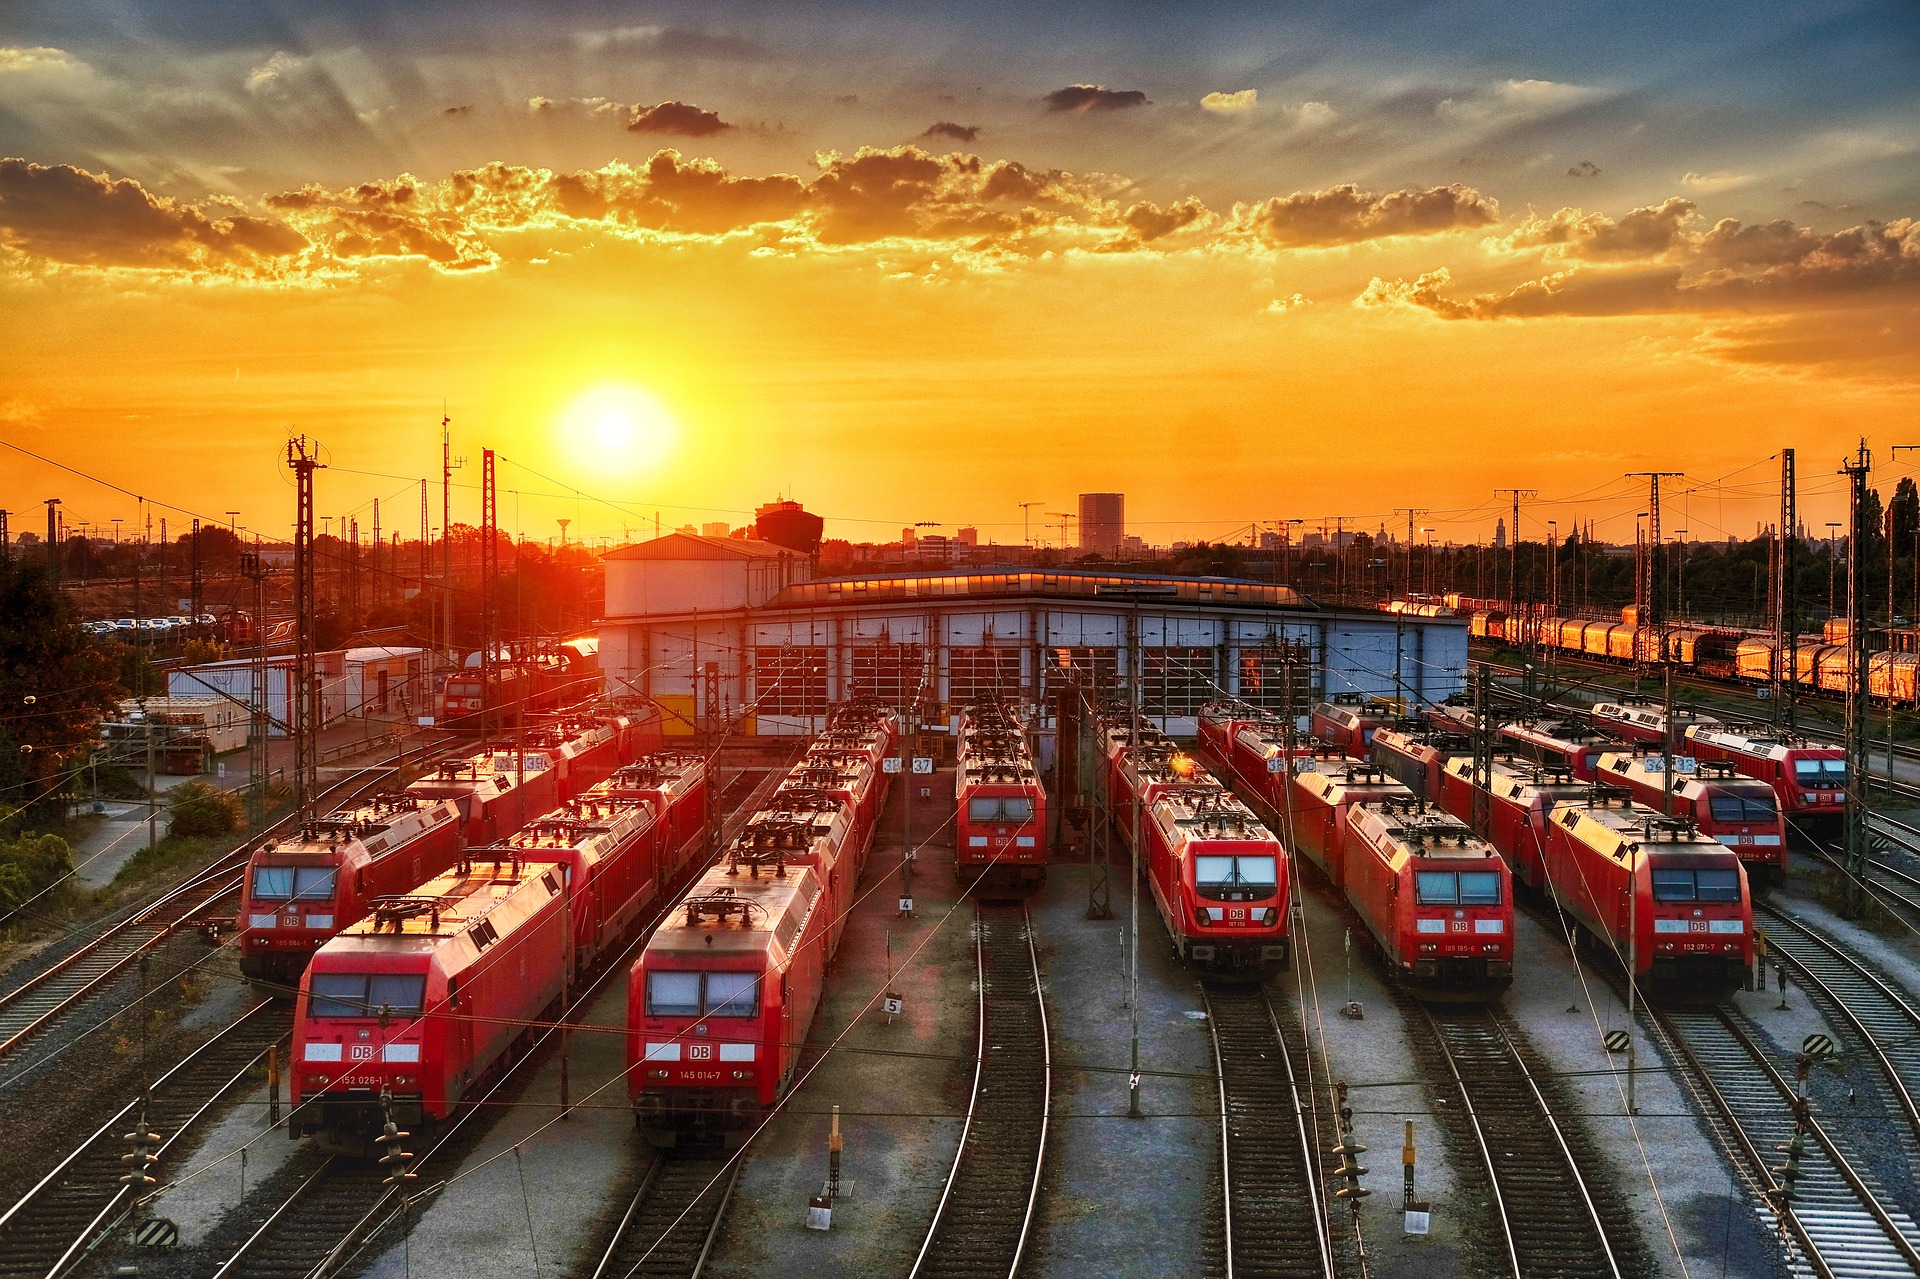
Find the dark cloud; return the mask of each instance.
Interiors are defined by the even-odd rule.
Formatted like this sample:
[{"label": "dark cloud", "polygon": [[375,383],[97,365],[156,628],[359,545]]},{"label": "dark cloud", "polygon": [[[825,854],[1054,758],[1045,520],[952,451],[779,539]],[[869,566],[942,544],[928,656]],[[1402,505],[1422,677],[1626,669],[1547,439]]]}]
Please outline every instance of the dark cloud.
[{"label": "dark cloud", "polygon": [[1044,99],[1049,111],[1080,113],[1140,107],[1148,104],[1146,93],[1138,90],[1112,90],[1100,85],[1076,84],[1050,92]]},{"label": "dark cloud", "polygon": [[974,143],[981,131],[981,127],[976,125],[964,125],[947,121],[940,121],[930,126],[919,136],[923,138],[934,139],[944,138],[963,143]]},{"label": "dark cloud", "polygon": [[211,216],[197,207],[152,194],[135,180],[110,178],[67,165],[40,165],[17,158],[0,159],[0,236],[12,249],[52,261],[111,267],[179,268],[261,265],[260,260],[293,254],[306,246],[306,239],[281,223],[237,214]]},{"label": "dark cloud", "polygon": [[632,132],[662,134],[690,137],[707,137],[732,129],[732,125],[722,120],[717,113],[677,101],[666,101],[650,107],[634,107],[626,128]]},{"label": "dark cloud", "polygon": [[1590,260],[1616,260],[1657,258],[1686,242],[1685,227],[1697,215],[1697,203],[1681,197],[1672,197],[1655,206],[1636,208],[1617,221],[1602,213],[1587,214],[1576,208],[1563,208],[1543,219],[1531,216],[1501,243],[1512,250],[1540,247],[1552,248],[1557,255]]},{"label": "dark cloud", "polygon": [[1237,222],[1273,246],[1304,247],[1344,244],[1391,236],[1422,235],[1489,225],[1498,219],[1498,202],[1470,187],[1459,184],[1425,189],[1407,189],[1381,194],[1362,191],[1351,183],[1315,192],[1298,192],[1237,209]]},{"label": "dark cloud", "polygon": [[1597,177],[1602,171],[1601,167],[1590,160],[1582,160],[1575,165],[1570,167],[1566,172],[1568,177],[1581,178]]},{"label": "dark cloud", "polygon": [[1123,219],[1126,225],[1142,243],[1150,242],[1189,226],[1206,216],[1207,210],[1199,200],[1188,199],[1163,209],[1151,202],[1140,202],[1127,209]]},{"label": "dark cloud", "polygon": [[443,109],[443,114],[449,116],[466,116],[471,114],[474,109],[472,104],[464,104],[447,107]]}]

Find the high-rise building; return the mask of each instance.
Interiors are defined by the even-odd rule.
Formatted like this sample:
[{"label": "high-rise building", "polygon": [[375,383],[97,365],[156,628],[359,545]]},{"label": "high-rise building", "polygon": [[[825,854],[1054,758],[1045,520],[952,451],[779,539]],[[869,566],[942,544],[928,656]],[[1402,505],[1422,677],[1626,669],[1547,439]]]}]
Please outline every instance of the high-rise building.
[{"label": "high-rise building", "polygon": [[1124,495],[1120,493],[1081,493],[1078,500],[1079,548],[1085,552],[1096,552],[1104,556],[1113,556],[1120,551],[1125,537],[1124,520]]},{"label": "high-rise building", "polygon": [[969,547],[977,547],[979,543],[978,532],[977,528],[971,527],[963,527],[958,529],[955,540],[962,545]]},{"label": "high-rise building", "polygon": [[1493,536],[1492,546],[1497,549],[1504,549],[1507,544],[1507,533],[1504,518],[1500,517],[1496,521],[1496,526]]}]

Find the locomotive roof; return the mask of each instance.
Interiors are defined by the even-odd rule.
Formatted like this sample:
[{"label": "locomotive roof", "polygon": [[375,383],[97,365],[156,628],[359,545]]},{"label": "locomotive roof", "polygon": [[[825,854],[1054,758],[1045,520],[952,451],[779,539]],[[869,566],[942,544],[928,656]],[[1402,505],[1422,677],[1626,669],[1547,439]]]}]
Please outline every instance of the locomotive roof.
[{"label": "locomotive roof", "polygon": [[[1693,797],[1709,789],[1723,793],[1731,792],[1772,793],[1772,788],[1768,783],[1732,772],[1729,765],[1712,761],[1700,761],[1676,754],[1674,795]],[[1597,767],[1610,773],[1636,777],[1650,784],[1661,784],[1666,773],[1663,755],[1622,752],[1610,752],[1600,757]]]},{"label": "locomotive roof", "polygon": [[[337,937],[362,942],[388,938],[432,944],[433,940],[454,937],[485,920],[512,901],[511,919],[498,921],[508,926],[492,930],[497,935],[503,934],[533,910],[564,891],[564,866],[550,859],[503,856],[496,860],[473,857],[402,896],[376,899],[371,914],[342,931]],[[493,939],[476,940],[476,949],[481,949]]]},{"label": "locomotive roof", "polygon": [[1716,853],[1731,855],[1717,840],[1700,832],[1688,818],[1668,817],[1641,804],[1602,798],[1562,802],[1554,807],[1551,819],[1590,846],[1619,858],[1631,851],[1640,851],[1651,857],[1664,853],[1694,855]]},{"label": "locomotive roof", "polygon": [[1790,754],[1810,754],[1822,758],[1844,758],[1844,750],[1837,746],[1831,746],[1777,736],[1745,733],[1711,726],[1696,725],[1686,730],[1689,740],[1704,742],[1734,752],[1777,760],[1785,759]]},{"label": "locomotive roof", "polygon": [[1567,745],[1591,745],[1611,740],[1591,725],[1569,719],[1565,720],[1544,720],[1527,723],[1502,725],[1501,732],[1518,740]]},{"label": "locomotive roof", "polygon": [[1424,858],[1479,859],[1498,855],[1493,846],[1479,836],[1465,823],[1443,811],[1417,801],[1396,803],[1360,802],[1349,809],[1347,821],[1378,841],[1389,840]]},{"label": "locomotive roof", "polygon": [[[1665,707],[1640,703],[1603,701],[1594,704],[1589,712],[1596,717],[1627,722],[1645,728],[1662,728],[1666,722]],[[1674,717],[1676,723],[1718,724],[1717,721],[1693,711],[1681,710]]]},{"label": "locomotive roof", "polygon": [[717,865],[701,876],[676,908],[663,919],[646,946],[646,957],[669,953],[681,959],[694,954],[741,954],[765,950],[772,941],[788,952],[821,897],[820,881],[810,866],[787,867],[783,876],[764,869],[757,878],[742,870],[730,875],[725,867]]},{"label": "locomotive roof", "polygon": [[539,816],[507,839],[506,844],[513,849],[581,849],[601,855],[652,823],[652,810],[644,801],[591,795]]},{"label": "locomotive roof", "polygon": [[616,769],[610,777],[595,787],[643,789],[657,789],[705,772],[705,758],[692,752],[668,750],[641,756],[632,763]]},{"label": "locomotive roof", "polygon": [[1348,761],[1345,767],[1331,772],[1296,768],[1293,774],[1295,782],[1311,794],[1318,795],[1333,803],[1347,802],[1352,794],[1412,794],[1406,786],[1373,766],[1356,761]]},{"label": "locomotive roof", "polygon": [[458,817],[458,807],[449,799],[399,793],[377,797],[369,803],[336,811],[327,817],[303,823],[296,836],[282,841],[267,840],[255,850],[255,856],[290,857],[319,854],[330,855],[358,843],[373,858],[405,846],[421,835]]}]

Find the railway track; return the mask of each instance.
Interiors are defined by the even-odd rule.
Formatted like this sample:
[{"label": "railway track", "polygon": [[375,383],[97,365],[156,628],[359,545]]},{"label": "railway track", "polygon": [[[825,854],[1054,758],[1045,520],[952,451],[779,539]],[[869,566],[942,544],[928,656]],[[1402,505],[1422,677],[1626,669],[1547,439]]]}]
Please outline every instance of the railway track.
[{"label": "railway track", "polygon": [[1335,1261],[1307,1084],[1295,1068],[1292,1051],[1275,1010],[1260,987],[1202,984],[1202,997],[1212,1038],[1220,1105],[1224,1264],[1225,1279],[1336,1279]]},{"label": "railway track", "polygon": [[1858,961],[1831,940],[1775,908],[1756,905],[1755,916],[1766,918],[1769,947],[1784,956],[1796,971],[1800,984],[1814,996],[1831,1024],[1850,1028],[1855,1047],[1875,1061],[1894,1106],[1907,1119],[1910,1151],[1920,1155],[1920,1103],[1920,1012],[1905,994]]},{"label": "railway track", "polygon": [[[122,1135],[141,1117],[141,1102],[136,1098],[107,1120],[0,1216],[0,1278],[41,1279],[64,1272],[85,1255],[90,1245],[126,1216],[128,1191],[117,1180],[125,1170],[120,1158],[129,1150]],[[149,1086],[144,1117],[162,1140],[158,1153],[164,1158],[225,1098],[249,1080],[272,1046],[285,1040],[291,1025],[291,1009],[263,1000],[190,1053]]]},{"label": "railway track", "polygon": [[1596,1152],[1580,1133],[1564,1129],[1500,1013],[1488,1006],[1420,1006],[1408,1028],[1428,1031],[1415,1039],[1415,1057],[1437,1058],[1433,1072],[1462,1103],[1447,1114],[1464,1146],[1476,1153],[1487,1180],[1496,1232],[1492,1240],[1504,1271],[1518,1279],[1620,1279],[1637,1272],[1629,1259],[1639,1249],[1631,1216],[1612,1200],[1608,1189],[1588,1179],[1587,1173],[1598,1167]]},{"label": "railway track", "polygon": [[696,1147],[686,1150],[662,1151],[649,1168],[594,1271],[592,1279],[697,1279],[705,1266],[745,1159],[740,1151]]},{"label": "railway track", "polygon": [[[153,900],[108,923],[77,949],[0,995],[0,1061],[12,1055],[78,1009],[104,994],[122,973],[198,919],[232,916],[245,873],[251,841]],[[332,806],[350,802],[379,787],[399,768],[443,748],[429,745],[403,752],[349,775],[323,793],[319,805]],[[270,835],[291,827],[298,818],[290,815],[261,833]]]},{"label": "railway track", "polygon": [[1904,1210],[1886,1207],[1886,1197],[1870,1174],[1847,1159],[1815,1117],[1809,1114],[1800,1177],[1793,1200],[1783,1204],[1771,1165],[1792,1135],[1794,1089],[1742,1025],[1723,1010],[1649,1010],[1648,1025],[1697,1097],[1704,1101],[1743,1181],[1755,1191],[1762,1220],[1783,1224],[1798,1253],[1788,1259],[1793,1273],[1827,1279],[1920,1274],[1920,1229]]},{"label": "railway track", "polygon": [[1029,917],[1024,904],[979,903],[975,931],[979,994],[975,1078],[958,1149],[926,1236],[910,1272],[910,1279],[1017,1274],[1026,1254],[1042,1176],[1051,1110],[1050,1034]]}]

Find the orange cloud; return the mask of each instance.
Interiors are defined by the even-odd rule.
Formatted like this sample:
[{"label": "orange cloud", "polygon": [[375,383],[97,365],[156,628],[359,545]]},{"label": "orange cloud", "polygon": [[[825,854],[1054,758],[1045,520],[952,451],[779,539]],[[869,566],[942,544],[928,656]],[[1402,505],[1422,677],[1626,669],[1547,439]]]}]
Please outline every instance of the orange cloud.
[{"label": "orange cloud", "polygon": [[1406,189],[1380,194],[1365,192],[1353,184],[1343,184],[1321,191],[1292,194],[1237,208],[1235,222],[1268,243],[1282,247],[1320,247],[1394,236],[1424,235],[1489,225],[1498,220],[1498,202],[1461,183],[1424,189]]},{"label": "orange cloud", "polygon": [[236,214],[211,217],[198,207],[153,194],[131,179],[114,180],[67,165],[42,165],[11,157],[0,161],[0,229],[10,250],[46,261],[104,267],[189,268],[249,264],[294,253],[306,245],[305,238],[282,223]]}]

